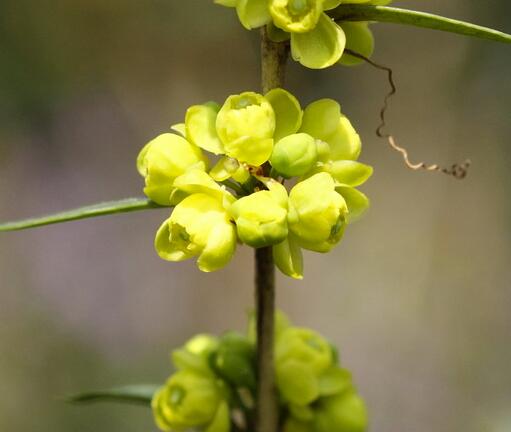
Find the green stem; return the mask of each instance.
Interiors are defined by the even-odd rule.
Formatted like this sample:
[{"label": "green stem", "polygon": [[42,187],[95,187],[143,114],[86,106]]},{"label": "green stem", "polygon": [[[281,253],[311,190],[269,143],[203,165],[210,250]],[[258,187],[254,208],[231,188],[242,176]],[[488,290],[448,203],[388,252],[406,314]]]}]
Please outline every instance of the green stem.
[{"label": "green stem", "polygon": [[235,182],[230,180],[225,180],[221,182],[223,184],[231,189],[239,195],[242,196],[246,195],[246,191],[243,190],[242,186]]},{"label": "green stem", "polygon": [[[275,305],[275,269],[271,247],[255,249],[255,291],[257,326],[257,371],[258,375],[255,422],[255,432],[277,432],[279,422],[274,370],[274,327]],[[283,86],[285,69],[288,53],[288,47],[282,43],[275,43],[269,40],[264,27],[261,34],[262,91],[265,93],[272,89]]]}]

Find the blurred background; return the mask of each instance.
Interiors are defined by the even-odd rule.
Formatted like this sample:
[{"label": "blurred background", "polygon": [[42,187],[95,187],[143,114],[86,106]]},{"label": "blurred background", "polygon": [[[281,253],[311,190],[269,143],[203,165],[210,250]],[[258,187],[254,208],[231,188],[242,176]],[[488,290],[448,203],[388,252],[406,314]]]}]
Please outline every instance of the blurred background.
[{"label": "blurred background", "polygon": [[[510,46],[424,30],[383,24],[373,26],[378,41],[374,59],[394,68],[398,89],[389,113],[389,127],[415,160],[449,164],[469,157],[474,163],[468,178],[460,182],[444,175],[411,172],[374,132],[382,99],[388,88],[385,74],[367,66],[311,71],[290,62],[286,87],[306,103],[322,97],[336,97],[364,139],[362,161],[375,166],[374,178],[363,188],[373,201],[367,217],[349,229],[342,244],[330,255],[307,254],[305,280],[298,282],[278,276],[278,304],[295,322],[322,332],[340,347],[342,362],[351,369],[371,412],[371,431],[511,432],[511,202]],[[144,143],[182,119],[187,106],[209,100],[222,101],[228,94],[259,88],[258,33],[243,31],[233,11],[204,0],[73,0],[1,0],[0,11],[0,221],[52,212],[112,199],[141,195],[142,182],[135,170],[135,157]],[[155,431],[149,409],[106,405],[78,408],[64,404],[62,398],[70,393],[137,382],[162,382],[171,371],[167,353],[197,332],[245,329],[246,313],[252,306],[252,252],[241,246],[229,267],[213,275],[200,273],[192,262],[173,264],[161,261],[153,251],[153,235],[167,212],[160,210],[78,222],[0,236],[0,431]],[[408,0],[401,5],[475,22],[510,32],[510,1]]]}]

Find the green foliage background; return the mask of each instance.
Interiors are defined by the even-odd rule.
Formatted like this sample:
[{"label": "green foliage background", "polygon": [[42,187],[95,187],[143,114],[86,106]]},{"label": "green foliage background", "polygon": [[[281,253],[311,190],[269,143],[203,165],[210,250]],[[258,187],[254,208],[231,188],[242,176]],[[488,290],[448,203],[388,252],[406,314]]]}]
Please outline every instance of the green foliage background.
[{"label": "green foliage background", "polygon": [[[394,67],[399,92],[388,115],[391,129],[416,158],[449,163],[469,157],[475,162],[469,177],[461,183],[437,174],[411,173],[373,132],[386,86],[385,75],[368,67],[308,71],[294,63],[289,66],[288,88],[305,103],[321,97],[336,97],[364,138],[364,161],[376,167],[375,177],[365,189],[374,206],[365,219],[352,228],[337,251],[326,256],[307,254],[305,281],[279,280],[279,304],[295,321],[319,329],[341,347],[341,355],[354,374],[372,414],[373,430],[500,432],[511,428],[510,315],[511,304],[509,170],[511,164],[509,109],[511,92],[509,48],[505,45],[405,27],[378,24],[376,60]],[[124,0],[98,1],[2,0],[0,10],[0,220],[19,218],[132,195],[142,190],[133,162],[142,144],[182,117],[187,106],[211,99],[222,100],[228,94],[259,87],[258,34],[244,31],[230,11],[205,0]],[[152,249],[152,237],[163,215],[156,211],[1,235],[0,250],[0,430],[153,431],[150,415],[144,408],[103,405],[80,409],[63,403],[61,397],[78,391],[136,382],[161,382],[169,372],[168,351],[196,332],[241,328],[252,299],[251,251],[244,247],[227,270],[211,275],[200,274],[191,263],[173,265],[160,261]],[[466,20],[510,32],[511,5],[505,0],[481,2],[408,0],[397,4]]]}]

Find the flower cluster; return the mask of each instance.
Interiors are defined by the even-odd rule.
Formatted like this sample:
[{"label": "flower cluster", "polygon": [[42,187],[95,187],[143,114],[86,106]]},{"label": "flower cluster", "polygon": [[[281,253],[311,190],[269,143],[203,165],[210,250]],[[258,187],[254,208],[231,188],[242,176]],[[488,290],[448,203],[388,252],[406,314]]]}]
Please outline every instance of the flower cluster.
[{"label": "flower cluster", "polygon": [[277,334],[275,359],[277,386],[282,404],[286,410],[283,432],[364,432],[367,425],[367,416],[365,404],[356,392],[352,382],[350,373],[338,365],[338,356],[336,350],[320,335],[314,331],[306,328],[289,327]]},{"label": "flower cluster", "polygon": [[374,41],[367,22],[344,22],[337,24],[324,12],[333,9],[342,4],[353,4],[364,3],[374,5],[386,5],[393,0],[242,0],[215,0],[216,4],[236,8],[237,14],[243,26],[248,29],[252,29],[266,25],[269,37],[276,42],[290,41],[292,57],[308,68],[317,69],[327,68],[338,62],[344,65],[351,65],[358,64],[360,59],[343,52],[347,48],[368,57],[373,53]]},{"label": "flower cluster", "polygon": [[[237,430],[251,430],[256,387],[254,323],[252,319],[248,335],[232,332],[227,333],[220,337],[202,334],[194,337],[181,348],[172,352],[172,360],[177,370],[154,396],[152,403],[154,417],[159,428],[164,431],[180,431],[229,432],[234,423]],[[357,394],[348,371],[340,367],[337,352],[327,340],[313,330],[292,326],[285,315],[277,313],[275,335],[275,369],[281,421],[284,432],[363,432],[367,425],[367,415],[364,402]]]},{"label": "flower cluster", "polygon": [[[213,103],[193,106],[187,110],[184,123],[171,127],[178,133],[164,133],[148,143],[140,152],[137,162],[138,170],[145,179],[145,195],[162,206],[175,206],[171,215],[162,225],[156,234],[155,247],[161,258],[171,261],[180,261],[196,257],[199,269],[207,272],[219,269],[226,265],[233,255],[238,241],[255,248],[272,246],[276,265],[284,274],[296,278],[303,277],[302,249],[327,253],[340,241],[346,226],[358,218],[369,205],[367,197],[355,188],[365,182],[372,173],[372,168],[357,161],[361,150],[360,138],[336,101],[329,99],[314,101],[303,110],[295,97],[283,89],[275,89],[264,95],[248,92],[228,97],[223,106]],[[209,152],[216,162],[212,168],[204,152]],[[283,183],[290,179],[293,185],[288,192]]]}]

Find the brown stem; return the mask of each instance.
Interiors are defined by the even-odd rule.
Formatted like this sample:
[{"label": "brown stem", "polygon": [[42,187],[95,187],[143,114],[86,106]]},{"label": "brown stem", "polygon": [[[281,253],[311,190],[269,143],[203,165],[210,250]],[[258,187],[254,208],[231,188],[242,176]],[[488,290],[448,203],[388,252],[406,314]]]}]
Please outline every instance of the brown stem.
[{"label": "brown stem", "polygon": [[267,35],[266,28],[261,29],[261,80],[263,93],[266,93],[272,89],[282,87],[284,83],[285,73],[285,68],[289,52],[289,47],[287,43],[275,43],[270,40]]},{"label": "brown stem", "polygon": [[274,322],[275,300],[275,287],[274,266],[271,246],[255,249],[256,273],[255,278],[256,292],[257,336],[257,365],[258,379],[256,409],[256,432],[276,432],[278,425],[278,414],[274,372]]},{"label": "brown stem", "polygon": [[[275,270],[271,246],[255,249],[255,292],[257,327],[257,367],[258,379],[256,409],[256,417],[255,432],[277,432],[279,420],[274,370],[274,326],[275,304]],[[273,42],[268,38],[265,27],[261,32],[261,47],[262,87],[263,93],[283,85],[285,66],[288,54],[287,44]]]}]

